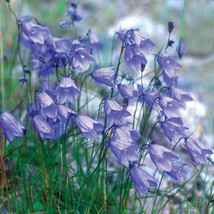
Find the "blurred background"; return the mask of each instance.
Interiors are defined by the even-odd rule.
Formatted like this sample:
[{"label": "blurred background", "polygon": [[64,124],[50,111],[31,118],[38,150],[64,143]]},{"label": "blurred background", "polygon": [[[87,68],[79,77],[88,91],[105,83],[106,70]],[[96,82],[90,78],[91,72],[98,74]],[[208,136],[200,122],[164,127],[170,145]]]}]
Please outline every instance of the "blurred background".
[{"label": "blurred background", "polygon": [[[180,36],[186,43],[187,54],[182,58],[181,63],[183,67],[180,73],[180,83],[182,88],[192,93],[195,101],[188,104],[187,109],[187,123],[193,125],[197,135],[200,136],[203,130],[203,137],[211,147],[213,144],[214,122],[214,113],[213,109],[214,103],[214,8],[214,1],[210,0],[200,0],[190,1],[186,0],[185,5],[183,0],[107,0],[103,1],[97,0],[80,0],[75,1],[83,12],[83,20],[77,23],[76,26],[80,36],[84,36],[90,28],[97,33],[105,46],[101,56],[102,62],[107,63],[109,58],[109,52],[112,46],[112,38],[115,32],[122,28],[140,27],[143,33],[151,38],[156,45],[155,54],[162,49],[166,44],[168,35],[167,28],[167,24],[169,20],[173,21],[175,25],[171,38],[175,41],[174,46],[175,50]],[[18,16],[30,15],[38,19],[39,22],[48,26],[52,31],[54,36],[61,36],[70,38],[74,38],[71,31],[60,28],[59,23],[64,20],[66,16],[66,12],[70,5],[71,1],[63,0],[11,0],[11,7]],[[7,69],[6,79],[11,71],[14,79],[19,80],[21,69],[18,61],[15,66],[10,66],[10,59],[13,58],[16,45],[17,27],[14,18],[9,11],[5,1],[1,1],[2,32],[4,55],[4,64]],[[9,82],[12,96],[16,90],[17,83],[13,88],[13,83]],[[181,29],[182,10],[183,12],[183,25]]]}]

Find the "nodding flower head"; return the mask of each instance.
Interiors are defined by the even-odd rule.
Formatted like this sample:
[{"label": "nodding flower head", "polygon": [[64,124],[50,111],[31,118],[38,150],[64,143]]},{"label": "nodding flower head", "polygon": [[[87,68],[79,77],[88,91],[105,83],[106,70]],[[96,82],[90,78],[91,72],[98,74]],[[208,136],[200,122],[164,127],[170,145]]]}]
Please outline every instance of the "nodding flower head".
[{"label": "nodding flower head", "polygon": [[61,104],[63,104],[68,101],[68,102],[72,103],[72,104],[76,102],[77,96],[78,96],[80,92],[75,83],[72,79],[68,77],[65,77],[61,79],[61,80],[57,85],[55,90],[55,94],[58,102]]},{"label": "nodding flower head", "polygon": [[10,142],[12,142],[14,140],[14,136],[16,136],[23,137],[25,133],[25,127],[20,124],[13,115],[7,112],[8,111],[3,111],[0,115],[0,125],[2,128],[4,132],[6,139]]},{"label": "nodding flower head", "polygon": [[78,115],[75,119],[76,124],[78,128],[84,137],[88,140],[96,140],[97,138],[98,133],[103,131],[104,127],[102,124],[91,118],[85,115]]},{"label": "nodding flower head", "polygon": [[152,187],[156,188],[157,186],[158,181],[141,168],[137,166],[133,165],[130,169],[131,178],[134,185],[137,191],[139,197],[147,195],[149,188]]}]

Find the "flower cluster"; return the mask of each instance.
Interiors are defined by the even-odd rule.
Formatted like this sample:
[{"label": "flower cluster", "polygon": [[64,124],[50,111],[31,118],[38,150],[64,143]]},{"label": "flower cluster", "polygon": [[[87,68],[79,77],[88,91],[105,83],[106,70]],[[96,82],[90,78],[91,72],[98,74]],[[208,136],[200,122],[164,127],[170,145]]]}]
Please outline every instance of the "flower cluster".
[{"label": "flower cluster", "polygon": [[[31,17],[22,17],[18,19],[21,24],[20,41],[32,51],[33,71],[38,72],[40,77],[48,78],[55,73],[58,81],[53,87],[50,81],[42,80],[40,89],[35,96],[35,103],[28,104],[28,114],[34,125],[35,129],[42,140],[49,139],[58,139],[70,129],[76,128],[86,140],[97,140],[100,132],[103,136],[103,140],[106,148],[109,148],[119,162],[130,171],[130,176],[139,196],[146,195],[151,187],[157,187],[158,180],[149,174],[141,167],[143,155],[148,155],[158,170],[164,172],[174,179],[180,182],[187,172],[185,168],[187,164],[181,161],[176,151],[179,144],[186,150],[190,158],[195,165],[207,163],[207,155],[213,152],[201,142],[188,133],[188,128],[184,126],[180,111],[186,107],[186,103],[193,100],[189,94],[179,88],[178,78],[174,73],[182,67],[178,61],[187,52],[183,40],[180,41],[177,55],[169,55],[167,51],[155,54],[155,61],[160,67],[154,70],[154,75],[150,82],[148,88],[144,88],[142,83],[140,86],[134,78],[124,72],[120,72],[121,57],[124,57],[127,68],[136,72],[140,71],[142,76],[147,64],[146,55],[150,54],[155,44],[138,29],[122,30],[116,34],[122,43],[121,50],[117,66],[101,67],[96,66],[91,73],[82,76],[82,73],[89,71],[90,66],[96,62],[93,52],[102,50],[103,45],[99,40],[95,32],[90,30],[85,37],[79,37],[72,40],[65,38],[54,37],[48,27],[34,22]],[[94,82],[104,85],[107,91],[99,106],[104,104],[102,114],[98,113],[97,120],[81,113],[79,104],[81,100],[79,95],[85,92],[77,87],[81,76],[84,81],[88,76],[93,78]],[[153,142],[151,135],[141,137],[142,132],[135,127],[135,121],[130,122],[130,116],[136,116],[128,110],[128,106],[133,102],[140,103],[142,108],[146,105],[152,111],[157,112],[156,125],[162,130],[162,134],[168,139],[170,146],[163,145],[161,139],[157,142]],[[0,124],[7,138],[11,142],[15,136],[24,136],[24,128],[8,111],[0,114]],[[67,20],[60,23],[60,27],[68,27],[81,20],[82,16],[77,4],[72,3],[67,13]],[[169,35],[173,30],[174,26],[173,22],[168,22]],[[169,39],[166,50],[174,43]],[[77,71],[78,78],[74,78]],[[21,79],[22,83],[26,81]]]}]

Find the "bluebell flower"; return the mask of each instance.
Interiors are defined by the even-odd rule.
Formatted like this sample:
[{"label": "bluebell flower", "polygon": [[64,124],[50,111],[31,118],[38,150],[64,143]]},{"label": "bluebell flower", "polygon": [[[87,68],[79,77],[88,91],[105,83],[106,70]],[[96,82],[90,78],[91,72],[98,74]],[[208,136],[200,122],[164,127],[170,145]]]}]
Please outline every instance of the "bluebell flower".
[{"label": "bluebell flower", "polygon": [[0,125],[2,129],[4,132],[6,139],[10,142],[12,142],[14,140],[14,136],[23,137],[25,133],[25,127],[18,122],[14,116],[6,111],[2,111],[0,115]]},{"label": "bluebell flower", "polygon": [[119,125],[122,120],[123,122],[123,118],[126,117],[130,116],[131,114],[116,101],[114,100],[106,100],[104,106],[104,110],[106,115],[107,121],[107,128],[109,128],[115,124],[115,125]]},{"label": "bluebell flower", "polygon": [[58,104],[58,118],[62,123],[62,124],[66,126],[70,126],[70,124],[71,118],[75,116],[77,114],[68,107],[64,105]]},{"label": "bluebell flower", "polygon": [[159,65],[163,71],[163,77],[165,82],[169,85],[173,84],[174,72],[175,71],[179,70],[183,67],[177,62],[178,58],[179,57],[173,56],[169,56],[168,54],[164,53],[159,53],[157,57],[157,61]]},{"label": "bluebell flower", "polygon": [[75,83],[70,77],[65,77],[60,80],[60,81],[57,85],[55,89],[55,93],[57,100],[60,104],[64,104],[66,102],[75,103],[78,95],[79,95],[80,92]]},{"label": "bluebell flower", "polygon": [[98,82],[104,84],[113,88],[114,87],[114,83],[113,82],[115,78],[116,73],[115,68],[116,67],[103,67],[105,68],[100,68],[95,70],[92,74],[93,79]]},{"label": "bluebell flower", "polygon": [[88,140],[96,140],[97,138],[98,133],[103,131],[104,127],[101,123],[85,115],[79,115],[75,118],[75,122],[78,128],[84,137]]},{"label": "bluebell flower", "polygon": [[60,26],[64,28],[69,27],[72,22],[77,22],[82,20],[82,14],[81,10],[77,7],[77,4],[73,2],[69,8],[67,12],[67,17],[66,21],[62,21],[60,24]]},{"label": "bluebell flower", "polygon": [[187,138],[185,141],[185,146],[194,164],[195,163],[196,165],[201,164],[206,164],[207,162],[207,154],[213,154],[212,150],[211,150],[205,145],[198,140],[199,139],[193,138]]},{"label": "bluebell flower", "polygon": [[94,32],[90,30],[90,31],[87,36],[86,44],[87,48],[91,49],[89,50],[93,50],[100,51],[103,47],[103,43],[101,42],[100,41],[98,38],[97,34]]},{"label": "bluebell flower", "polygon": [[158,101],[160,97],[160,92],[155,89],[154,91],[148,92],[144,94],[142,101],[146,103],[149,107],[154,109],[158,111],[162,110],[161,109],[158,102],[160,101]]},{"label": "bluebell flower", "polygon": [[183,40],[181,39],[180,38],[178,50],[178,54],[179,58],[182,58],[186,53],[186,46]]},{"label": "bluebell flower", "polygon": [[124,98],[128,98],[130,100],[137,99],[140,95],[140,91],[136,89],[134,89],[134,87],[132,85],[120,84],[118,85],[118,89],[120,93]]},{"label": "bluebell flower", "polygon": [[119,139],[115,141],[110,141],[109,146],[112,152],[120,162],[122,164],[127,167],[129,167],[129,163],[132,162],[137,163],[139,160],[139,147],[136,143],[132,142],[127,145],[125,145],[122,139],[120,141]]},{"label": "bluebell flower", "polygon": [[152,187],[156,188],[157,186],[158,180],[153,177],[150,175],[145,171],[141,168],[135,165],[130,168],[130,172],[131,178],[139,197],[147,195],[149,188]]},{"label": "bluebell flower", "polygon": [[124,41],[125,38],[125,59],[127,67],[128,68],[132,69],[135,71],[137,71],[141,69],[141,63],[146,64],[147,62],[145,55],[146,55],[150,53],[152,48],[155,46],[153,42],[147,37],[138,30],[140,29],[132,29],[127,31],[123,30],[118,33],[118,36],[121,41]]},{"label": "bluebell flower", "polygon": [[95,62],[95,60],[91,54],[82,46],[82,44],[77,41],[73,41],[72,46],[72,50],[71,48],[69,59],[70,57],[70,63],[74,70],[78,72],[82,73],[88,70],[91,64]]},{"label": "bluebell flower", "polygon": [[38,94],[37,97],[38,102],[41,108],[41,112],[46,116],[50,118],[56,118],[57,116],[58,110],[57,106],[54,102],[52,98],[46,93],[44,92],[42,92]]},{"label": "bluebell flower", "polygon": [[30,44],[31,42],[34,43],[42,45],[44,44],[46,37],[47,39],[50,35],[51,37],[51,33],[48,27],[46,26],[36,24],[30,21],[24,21],[26,22],[22,22],[21,29],[22,31],[21,36],[22,34],[21,41],[25,44]]},{"label": "bluebell flower", "polygon": [[173,162],[175,162],[179,160],[179,156],[173,151],[169,149],[164,146],[155,143],[151,143],[149,146],[149,154],[151,158],[151,159],[158,169],[161,170],[168,172],[172,171],[173,169]]},{"label": "bluebell flower", "polygon": [[172,170],[169,172],[165,172],[174,179],[180,182],[182,182],[181,178],[182,179],[187,173],[187,170],[183,167],[187,165],[186,163],[178,162],[172,162]]},{"label": "bluebell flower", "polygon": [[174,86],[170,86],[168,90],[169,94],[169,96],[180,103],[183,107],[184,109],[186,106],[186,102],[193,101],[193,98],[186,92],[181,89]]},{"label": "bluebell flower", "polygon": [[33,119],[34,126],[36,130],[40,136],[43,141],[45,138],[52,139],[54,138],[54,131],[47,121],[42,117],[38,115],[36,115]]},{"label": "bluebell flower", "polygon": [[186,137],[186,135],[185,131],[189,129],[188,128],[183,126],[183,122],[181,118],[179,117],[174,117],[168,118],[164,116],[159,120],[160,124],[160,125],[163,131],[170,141],[171,142],[173,141],[175,143],[182,137]]},{"label": "bluebell flower", "polygon": [[178,117],[180,116],[179,111],[179,109],[183,106],[180,103],[173,99],[167,96],[162,96],[158,99],[158,103],[161,109],[168,118],[173,117]]}]

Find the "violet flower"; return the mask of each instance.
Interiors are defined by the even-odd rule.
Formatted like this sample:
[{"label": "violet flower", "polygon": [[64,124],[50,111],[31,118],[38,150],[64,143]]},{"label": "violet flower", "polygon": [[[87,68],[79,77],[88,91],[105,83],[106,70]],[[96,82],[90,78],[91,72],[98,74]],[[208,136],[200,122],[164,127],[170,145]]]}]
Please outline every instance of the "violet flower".
[{"label": "violet flower", "polygon": [[160,125],[165,135],[167,136],[171,143],[172,141],[176,143],[181,137],[186,137],[186,135],[185,131],[189,129],[183,126],[183,122],[181,118],[179,117],[174,117],[168,118],[163,116],[160,120]]},{"label": "violet flower", "polygon": [[118,89],[120,93],[123,97],[128,99],[130,100],[137,99],[140,95],[140,91],[139,91],[135,89],[134,88],[132,85],[119,84],[118,87]]},{"label": "violet flower", "polygon": [[14,140],[14,136],[23,137],[25,133],[25,127],[20,124],[13,115],[7,112],[8,111],[3,111],[0,115],[0,125],[2,129],[4,132],[6,139],[10,142],[12,142]]},{"label": "violet flower", "polygon": [[33,119],[34,126],[36,130],[40,136],[43,141],[45,138],[52,139],[54,138],[54,131],[45,119],[38,115],[36,115]]},{"label": "violet flower", "polygon": [[174,179],[180,182],[181,182],[182,177],[184,177],[187,173],[186,169],[183,167],[187,165],[186,163],[178,162],[172,162],[172,170],[169,172],[165,172]]},{"label": "violet flower", "polygon": [[97,34],[94,32],[90,30],[90,31],[87,37],[87,48],[94,50],[99,51],[103,48],[103,43],[101,42],[100,41],[98,38]]},{"label": "violet flower", "polygon": [[135,71],[137,71],[141,69],[141,63],[146,64],[147,62],[145,55],[146,53],[146,55],[150,53],[152,48],[155,46],[153,42],[147,37],[138,30],[140,29],[130,29],[132,30],[125,31],[123,30],[118,33],[118,36],[121,41],[124,41],[124,37],[125,39],[125,59],[127,67],[128,68],[132,69]]},{"label": "violet flower", "polygon": [[74,70],[76,70],[78,72],[82,73],[88,70],[91,64],[95,62],[95,60],[91,54],[83,47],[82,47],[79,45],[73,45],[73,49],[71,50],[70,59],[70,63]]},{"label": "violet flower", "polygon": [[72,2],[70,7],[69,8],[67,12],[67,17],[66,21],[62,21],[60,24],[60,27],[64,28],[69,27],[71,23],[81,21],[82,19],[82,13],[77,6],[78,5],[74,2]]},{"label": "violet flower", "polygon": [[172,171],[173,169],[173,162],[177,161],[179,160],[179,156],[173,151],[161,145],[154,143],[153,143],[149,145],[149,154],[151,158],[151,159],[158,169],[161,170],[168,172]]},{"label": "violet flower", "polygon": [[207,154],[213,154],[212,150],[211,150],[205,145],[195,138],[187,138],[185,142],[185,146],[192,160],[196,165],[201,164],[206,164],[207,162]]},{"label": "violet flower", "polygon": [[130,168],[130,173],[132,181],[137,191],[139,197],[147,195],[149,188],[152,187],[156,188],[157,186],[158,180],[153,177],[150,175],[145,171],[141,168],[135,165]]},{"label": "violet flower", "polygon": [[57,85],[55,89],[55,93],[57,100],[60,104],[63,104],[68,101],[68,102],[72,103],[72,104],[76,102],[77,96],[78,96],[80,92],[75,83],[70,77],[65,77],[60,80],[60,81]]},{"label": "violet flower", "polygon": [[84,137],[88,140],[95,140],[97,139],[97,135],[98,133],[103,131],[104,127],[102,124],[85,115],[78,115],[75,119],[76,124],[78,128]]},{"label": "violet flower", "polygon": [[115,125],[119,125],[120,122],[123,121],[123,118],[126,117],[130,116],[131,114],[116,101],[114,100],[106,100],[104,106],[104,110],[106,115],[107,121],[107,128],[109,128],[115,124]]},{"label": "violet flower", "polygon": [[116,73],[115,68],[116,67],[103,67],[105,68],[100,68],[95,70],[92,74],[93,79],[98,82],[104,84],[113,88],[114,87],[114,83],[113,82],[115,78]]},{"label": "violet flower", "polygon": [[71,121],[70,119],[76,115],[76,113],[66,106],[64,105],[58,104],[58,118],[62,123],[63,125],[70,126],[70,121]]},{"label": "violet flower", "polygon": [[139,161],[139,152],[138,152],[140,148],[139,147],[136,143],[133,142],[126,144],[125,145],[122,139],[120,140],[121,139],[114,141],[110,141],[109,146],[112,152],[120,162],[122,164],[127,167],[129,167],[129,163],[131,162],[135,162],[134,163]]},{"label": "violet flower", "polygon": [[46,116],[50,118],[56,118],[58,111],[58,109],[52,98],[46,93],[44,92],[40,93],[39,93],[37,97],[38,101],[39,104],[41,108],[41,112]]},{"label": "violet flower", "polygon": [[186,106],[186,102],[193,101],[193,98],[186,92],[181,89],[176,87],[170,86],[168,92],[169,92],[169,96],[180,103],[183,107],[184,109]]},{"label": "violet flower", "polygon": [[179,70],[183,67],[177,62],[178,58],[179,57],[173,56],[169,56],[168,54],[164,53],[159,53],[157,57],[157,61],[160,67],[162,68],[163,72],[163,76],[164,80],[168,85],[173,84],[174,72],[175,71]]}]

